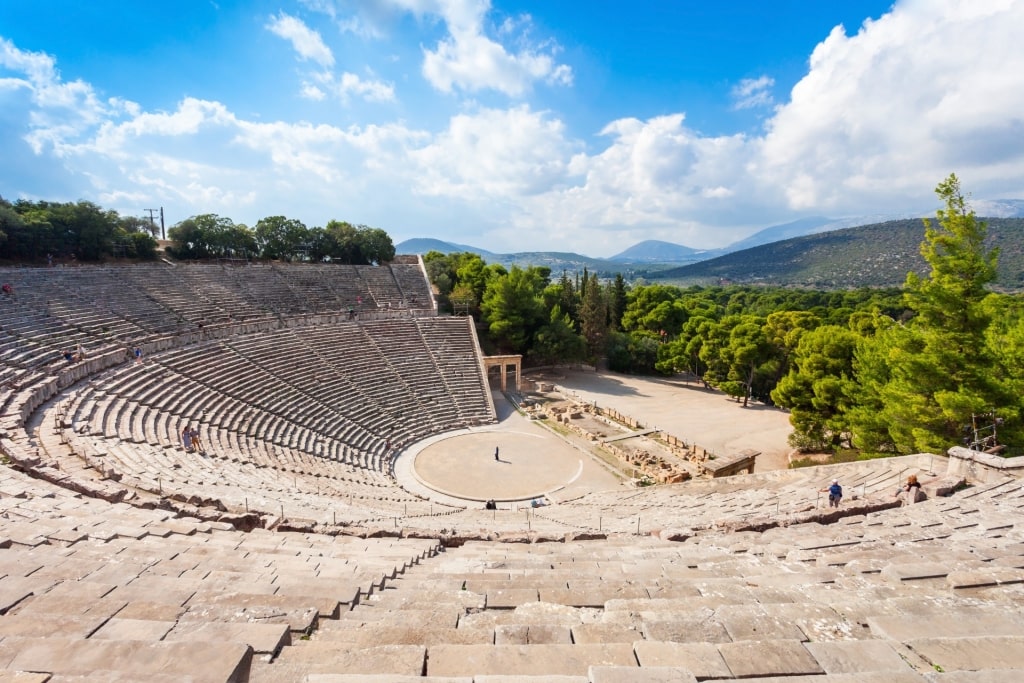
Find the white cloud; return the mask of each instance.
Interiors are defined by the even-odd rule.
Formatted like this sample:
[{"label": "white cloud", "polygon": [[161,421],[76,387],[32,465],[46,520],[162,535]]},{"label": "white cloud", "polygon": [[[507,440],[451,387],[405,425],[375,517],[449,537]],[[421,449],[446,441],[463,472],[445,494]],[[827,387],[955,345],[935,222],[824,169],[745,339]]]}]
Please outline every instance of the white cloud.
[{"label": "white cloud", "polygon": [[[531,38],[532,20],[526,13],[497,19],[497,25],[490,27],[487,22],[492,10],[489,0],[378,0],[359,4],[357,13],[337,20],[340,30],[365,38],[383,38],[386,32],[379,26],[395,13],[410,13],[428,21],[440,21],[446,32],[433,47],[423,47],[422,74],[430,85],[441,92],[450,93],[456,91],[474,92],[494,90],[516,98],[529,92],[534,83],[542,82],[554,85],[570,85],[574,80],[570,65],[558,63],[555,57],[560,48],[552,42],[537,42]],[[334,18],[337,13],[336,7],[323,8],[318,2],[317,9]]]},{"label": "white cloud", "polygon": [[304,98],[316,101],[321,101],[326,98],[326,94],[318,86],[308,83],[303,83],[300,93]]},{"label": "white cloud", "polygon": [[734,109],[744,109],[770,106],[775,102],[770,91],[775,82],[771,77],[761,76],[756,79],[742,79],[739,84],[733,87],[731,92],[734,102]]},{"label": "white cloud", "polygon": [[20,50],[10,41],[0,37],[0,68],[14,74],[2,78],[8,90],[23,90],[29,92],[32,108],[28,115],[30,130],[25,139],[37,155],[50,147],[58,157],[64,153],[63,141],[74,138],[98,123],[116,114],[120,106],[107,107],[97,96],[92,86],[80,80],[63,81],[57,71],[54,59],[43,53]]},{"label": "white cloud", "polygon": [[529,17],[521,16],[516,21],[506,20],[498,30],[503,37],[511,38],[515,30],[523,31],[525,46],[517,52],[510,52],[504,45],[486,36],[484,28],[484,19],[490,4],[484,0],[439,0],[437,10],[446,23],[450,35],[438,42],[435,49],[424,49],[423,74],[432,85],[443,92],[450,92],[454,89],[473,91],[494,89],[511,96],[519,96],[528,90],[532,83],[539,80],[565,85],[572,83],[572,72],[569,65],[555,63],[550,46],[545,52],[542,46],[530,45],[525,38],[530,22]]},{"label": "white cloud", "polygon": [[[953,170],[976,198],[1024,197],[1024,52],[1019,49],[1024,2],[959,3],[952,0],[905,0],[852,36],[837,28],[813,51],[806,75],[776,107],[762,134],[708,135],[689,127],[682,112],[649,118],[627,117],[608,122],[595,141],[588,131],[568,131],[561,114],[524,103],[506,108],[469,105],[428,129],[421,121],[381,120],[341,126],[334,117],[319,121],[261,120],[215,101],[184,97],[172,111],[151,111],[120,97],[99,97],[89,83],[62,80],[51,55],[23,51],[0,37],[0,92],[5,96],[5,119],[17,124],[5,139],[30,142],[35,158],[83,184],[71,196],[169,208],[169,222],[197,212],[216,212],[250,224],[264,215],[290,214],[314,226],[333,216],[382,226],[397,237],[434,234],[498,250],[563,249],[598,255],[614,253],[640,239],[663,239],[700,247],[718,246],[807,212],[836,216],[905,212],[934,206],[933,186]],[[390,8],[442,19],[445,36],[433,49],[436,82],[461,91],[492,89],[524,93],[535,81],[565,78],[551,46],[506,47],[483,34],[487,3],[432,0],[381,0]],[[320,70],[302,76],[302,93],[307,99],[346,98],[393,102],[395,88],[369,71]],[[770,77],[738,83],[735,103],[769,92]],[[529,23],[525,18],[507,22],[495,34],[505,41]],[[21,192],[21,176],[9,176],[4,192]],[[547,57],[531,67],[522,55]]]},{"label": "white cloud", "polygon": [[965,3],[948,0],[944,2],[903,1],[878,20],[866,23],[856,35],[848,36],[839,26],[813,51],[808,74],[793,88],[789,102],[781,106],[771,121],[753,172],[766,182],[773,177],[793,208],[860,213],[898,207],[916,201],[931,205],[931,187],[953,170],[974,193],[1024,192],[1024,57],[1019,38],[1024,27],[1024,2]]},{"label": "white cloud", "polygon": [[[311,29],[300,20],[282,12],[267,25],[267,29],[291,42],[301,59],[315,62],[325,68],[318,72],[308,73],[300,88],[301,98],[321,102],[330,93],[346,104],[354,97],[370,102],[394,102],[396,98],[393,85],[375,79],[365,79],[352,72],[344,71],[339,75],[329,70],[335,63],[334,55],[326,45],[318,32]],[[334,8],[328,3],[312,2],[310,8],[334,16]]]},{"label": "white cloud", "polygon": [[409,152],[410,159],[415,165],[414,186],[419,193],[467,199],[471,201],[500,199],[511,200],[551,191],[566,182],[569,160],[577,144],[568,140],[562,122],[522,105],[508,110],[487,109],[471,114],[460,114],[450,120],[447,130],[436,135],[430,144]]},{"label": "white cloud", "polygon": [[300,58],[305,61],[312,61],[324,67],[332,67],[335,61],[333,53],[327,46],[318,32],[309,28],[306,24],[299,19],[287,14],[282,11],[267,24],[266,28],[276,35],[289,41]]},{"label": "white cloud", "polygon": [[[365,80],[358,75],[350,72],[344,72],[339,76],[329,73],[317,74],[316,79],[322,88],[338,97],[341,101],[347,103],[352,96],[369,102],[394,102],[396,98],[393,85],[373,79]],[[313,86],[312,99],[322,99],[324,94],[320,87]]]}]

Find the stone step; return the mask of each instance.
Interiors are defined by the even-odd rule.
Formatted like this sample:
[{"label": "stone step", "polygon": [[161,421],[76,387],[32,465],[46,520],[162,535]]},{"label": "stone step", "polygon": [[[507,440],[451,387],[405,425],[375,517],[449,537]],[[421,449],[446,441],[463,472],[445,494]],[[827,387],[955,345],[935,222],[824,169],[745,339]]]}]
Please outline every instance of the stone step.
[{"label": "stone step", "polygon": [[438,645],[429,648],[426,674],[432,676],[473,676],[477,678],[492,675],[540,676],[544,677],[569,676],[586,677],[590,666],[636,666],[632,645],[619,643],[607,643],[591,645]]},{"label": "stone step", "polygon": [[426,663],[426,647],[419,645],[382,645],[371,647],[362,647],[341,643],[308,641],[283,649],[274,664],[296,666],[308,673],[348,673],[423,676]]},{"label": "stone step", "polygon": [[[6,669],[50,673],[67,676],[96,676],[97,672],[112,671],[124,680],[151,680],[155,677],[177,676],[179,680],[215,683],[242,683],[247,680],[253,652],[247,645],[235,643],[160,642],[58,638],[33,638],[12,636],[0,641],[0,659]],[[113,676],[108,676],[106,680],[118,680]]]}]

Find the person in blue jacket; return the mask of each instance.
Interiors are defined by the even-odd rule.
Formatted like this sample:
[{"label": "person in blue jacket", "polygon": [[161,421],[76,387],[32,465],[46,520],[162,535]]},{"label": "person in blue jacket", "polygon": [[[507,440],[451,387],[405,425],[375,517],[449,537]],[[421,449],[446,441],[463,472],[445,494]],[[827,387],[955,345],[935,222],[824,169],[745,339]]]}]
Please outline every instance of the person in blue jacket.
[{"label": "person in blue jacket", "polygon": [[821,490],[829,492],[829,507],[839,508],[843,493],[842,488],[837,479],[833,479],[831,485],[827,488]]}]

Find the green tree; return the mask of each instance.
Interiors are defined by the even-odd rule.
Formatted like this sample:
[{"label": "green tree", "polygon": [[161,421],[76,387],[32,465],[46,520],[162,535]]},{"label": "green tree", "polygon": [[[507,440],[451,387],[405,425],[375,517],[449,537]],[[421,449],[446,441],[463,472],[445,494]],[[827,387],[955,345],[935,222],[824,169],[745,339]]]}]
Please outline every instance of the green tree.
[{"label": "green tree", "polygon": [[681,292],[678,287],[662,285],[651,285],[633,289],[628,298],[626,309],[621,318],[622,329],[628,332],[644,330],[660,338],[663,331],[670,335],[676,334],[688,317],[688,312],[682,300]]},{"label": "green tree", "polygon": [[327,256],[331,261],[346,264],[362,264],[367,263],[361,252],[357,240],[357,228],[350,223],[344,221],[330,220],[324,228],[325,237],[323,244],[327,251]]},{"label": "green tree", "polygon": [[486,327],[489,339],[503,352],[524,353],[529,350],[534,334],[546,319],[540,296],[546,283],[541,270],[532,267],[525,270],[513,265],[506,275],[494,277],[488,281],[481,307],[483,322]]},{"label": "green tree", "polygon": [[284,216],[269,216],[261,219],[254,225],[253,236],[261,257],[270,259],[293,260],[299,256],[305,243],[310,239],[309,231],[303,223],[296,219],[289,219]]},{"label": "green tree", "polygon": [[129,246],[129,251],[128,256],[144,260],[154,260],[157,256],[157,248],[158,244],[155,238],[148,232],[134,232],[126,235]]},{"label": "green tree", "polygon": [[937,212],[937,224],[926,221],[921,253],[931,268],[926,278],[910,272],[905,283],[906,305],[917,313],[903,334],[895,335],[889,354],[889,378],[879,389],[883,415],[897,452],[943,452],[959,440],[964,426],[971,423],[971,414],[1017,405],[1011,396],[1005,395],[993,374],[995,359],[986,343],[986,330],[990,323],[989,310],[982,304],[988,293],[985,287],[995,278],[997,253],[984,247],[986,228],[969,209],[956,175],[951,175],[935,188],[946,207]]},{"label": "green tree", "polygon": [[622,326],[622,319],[628,304],[628,293],[624,279],[621,273],[617,273],[612,285],[611,291],[609,297],[608,306],[609,328],[616,330],[620,330]]},{"label": "green tree", "polygon": [[772,384],[776,384],[789,369],[790,360],[804,334],[820,325],[821,321],[815,314],[809,311],[789,310],[771,312],[767,317],[764,327],[764,332],[768,341],[774,348],[778,361],[775,375],[772,379]]},{"label": "green tree", "polygon": [[7,203],[0,200],[0,257],[7,258],[12,258],[9,246],[7,245],[8,233],[16,235],[24,231],[24,222],[21,216]]},{"label": "green tree", "polygon": [[548,364],[568,362],[577,362],[583,359],[586,351],[586,344],[582,336],[575,332],[568,314],[562,312],[557,303],[551,310],[549,322],[538,330],[529,354],[531,362],[538,364]]},{"label": "green tree", "polygon": [[168,236],[175,244],[171,252],[179,258],[197,259],[218,258],[244,258],[255,254],[257,250],[256,243],[252,233],[244,224],[236,224],[229,218],[213,214],[202,214],[188,218],[172,227],[168,232]]},{"label": "green tree", "polygon": [[606,355],[609,368],[618,372],[640,374],[651,374],[655,372],[655,368],[658,358],[658,352],[661,345],[657,340],[649,336],[625,333],[612,330],[607,333],[606,348]]},{"label": "green tree", "polygon": [[806,332],[793,351],[791,367],[770,394],[775,405],[789,409],[794,432],[790,440],[792,445],[815,450],[842,446],[849,438],[850,426],[847,414],[853,403],[856,391],[853,366],[854,356],[860,337],[850,329],[832,325],[825,325]]},{"label": "green tree", "polygon": [[359,252],[366,263],[377,265],[387,263],[393,260],[395,256],[395,248],[391,238],[383,229],[360,225],[357,229],[355,240]]},{"label": "green tree", "polygon": [[584,291],[580,312],[580,318],[581,332],[586,342],[588,355],[592,358],[597,358],[604,354],[604,345],[608,331],[607,318],[607,308],[600,283],[595,275],[591,275]]},{"label": "green tree", "polygon": [[747,406],[754,392],[758,369],[772,357],[773,348],[764,334],[763,321],[752,316],[743,316],[743,319],[730,330],[728,344],[723,348],[722,353],[729,366],[727,381],[721,383],[722,390],[734,396],[742,396],[743,406]]}]

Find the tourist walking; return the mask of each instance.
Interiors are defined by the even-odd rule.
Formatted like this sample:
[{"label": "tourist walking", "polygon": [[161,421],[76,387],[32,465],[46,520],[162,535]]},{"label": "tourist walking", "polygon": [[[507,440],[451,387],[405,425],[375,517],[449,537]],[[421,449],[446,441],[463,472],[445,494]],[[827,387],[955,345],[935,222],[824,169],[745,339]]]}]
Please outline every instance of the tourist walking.
[{"label": "tourist walking", "polygon": [[833,479],[830,486],[820,491],[824,492],[827,491],[829,495],[829,508],[839,508],[843,494],[842,488],[837,479]]},{"label": "tourist walking", "polygon": [[192,448],[196,451],[204,455],[205,455],[205,449],[202,443],[199,431],[194,427],[190,429],[189,433],[191,440]]}]

